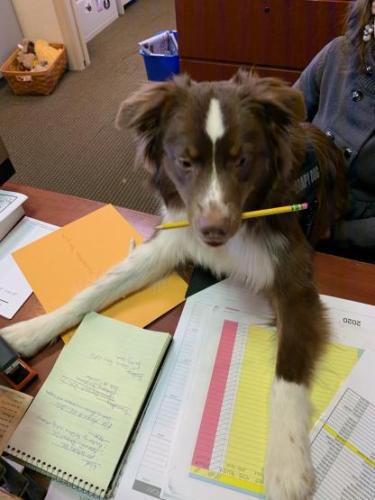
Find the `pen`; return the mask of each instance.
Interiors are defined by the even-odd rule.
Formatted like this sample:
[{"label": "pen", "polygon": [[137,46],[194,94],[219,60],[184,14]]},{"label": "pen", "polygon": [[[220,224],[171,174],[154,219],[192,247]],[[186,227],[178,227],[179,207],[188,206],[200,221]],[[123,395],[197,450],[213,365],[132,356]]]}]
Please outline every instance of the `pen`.
[{"label": "pen", "polygon": [[[304,210],[308,208],[308,203],[303,203],[299,204],[296,204],[265,209],[247,212],[243,212],[241,216],[242,220],[266,216],[299,211]],[[170,229],[186,227],[190,225],[187,220],[181,220],[179,221],[173,221],[161,224],[154,227],[157,229]]]}]

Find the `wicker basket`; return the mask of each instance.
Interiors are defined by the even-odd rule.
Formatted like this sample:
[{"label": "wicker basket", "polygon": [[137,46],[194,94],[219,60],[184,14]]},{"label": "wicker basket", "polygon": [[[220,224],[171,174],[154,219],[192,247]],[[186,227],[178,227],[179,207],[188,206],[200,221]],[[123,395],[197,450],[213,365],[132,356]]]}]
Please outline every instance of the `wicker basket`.
[{"label": "wicker basket", "polygon": [[67,57],[65,48],[63,44],[53,43],[48,44],[55,48],[62,48],[63,50],[54,63],[45,70],[37,72],[21,71],[17,70],[18,66],[17,59],[18,50],[15,51],[1,67],[0,70],[8,82],[13,92],[17,95],[48,95],[52,93],[57,84],[67,67]]}]

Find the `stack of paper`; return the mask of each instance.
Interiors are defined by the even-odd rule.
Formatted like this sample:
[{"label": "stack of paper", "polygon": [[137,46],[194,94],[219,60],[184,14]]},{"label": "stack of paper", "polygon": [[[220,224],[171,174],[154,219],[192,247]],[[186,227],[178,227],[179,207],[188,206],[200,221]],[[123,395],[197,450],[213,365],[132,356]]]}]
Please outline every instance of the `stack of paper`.
[{"label": "stack of paper", "polygon": [[[164,492],[166,498],[189,499],[204,498],[206,491],[211,487],[217,499],[233,498],[236,492],[256,497],[265,494],[263,476],[263,471],[267,441],[269,397],[274,373],[276,354],[276,334],[274,330],[260,324],[250,317],[224,310],[212,312],[210,334],[202,345],[194,364],[187,394],[182,410],[181,419],[170,461],[167,481]],[[321,361],[312,391],[312,399],[315,412],[313,423],[330,402],[342,382],[348,375],[360,356],[358,349],[333,343]]]},{"label": "stack of paper", "polygon": [[[274,332],[269,326],[272,315],[269,305],[262,297],[249,295],[249,291],[227,279],[191,297],[187,300],[167,359],[137,437],[133,445],[115,496],[115,500],[151,500],[157,498],[199,498],[232,499],[252,496],[250,481],[231,484],[213,468],[219,469],[223,464],[246,467],[248,459],[239,458],[240,447],[234,445],[239,431],[244,440],[254,435],[256,430],[262,431],[267,418],[263,407],[261,420],[255,412],[248,420],[249,425],[245,431],[240,427],[240,402],[245,401],[250,412],[255,401],[264,397],[271,379],[275,353]],[[369,306],[322,295],[333,329],[332,346],[316,380],[313,398],[318,408],[325,407],[353,365],[360,367],[366,361],[366,381],[374,377],[373,368],[366,360],[368,351],[375,351],[375,308]],[[87,500],[69,489],[52,483],[47,500]],[[228,370],[228,364],[219,372],[214,360],[221,359],[228,345],[232,350],[232,355],[241,362],[237,364],[238,372]],[[221,390],[221,403],[209,387],[218,388],[226,376],[228,383]],[[216,410],[216,425],[205,426],[212,414]],[[251,395],[256,399],[246,399],[248,385],[257,390]],[[259,453],[264,453],[264,436],[261,436]],[[253,379],[247,380],[248,370],[256,371]],[[322,415],[317,425],[321,426],[328,413]],[[255,455],[258,450],[249,445],[250,454]],[[375,418],[371,423],[371,432],[375,432]],[[330,498],[319,493],[318,500]],[[350,374],[346,384],[350,385],[352,378]],[[220,414],[231,418],[220,420]],[[254,468],[252,484],[257,472]],[[369,398],[368,390],[362,396]],[[355,382],[353,388],[360,393]],[[245,354],[249,363],[243,362]],[[256,351],[260,356],[254,360]],[[235,390],[241,386],[244,390]]]},{"label": "stack of paper", "polygon": [[32,293],[32,289],[21,271],[11,255],[15,250],[44,236],[57,229],[57,226],[53,225],[27,217],[24,217],[7,235],[0,243],[0,315],[8,319],[12,318],[18,310]]},{"label": "stack of paper", "polygon": [[[224,308],[220,311],[216,308],[211,314],[209,331],[197,354],[187,383],[187,387],[161,496],[167,499],[190,500],[213,497],[217,500],[241,498],[244,493],[252,498],[264,497],[263,466],[267,442],[269,395],[274,372],[276,352],[275,331],[261,324],[253,317]],[[317,423],[344,381],[360,361],[364,349],[370,351],[375,348],[375,308],[328,297],[327,301],[332,305],[331,314],[335,335],[332,342],[317,368],[311,396],[315,410],[311,426]],[[345,319],[354,315],[357,319],[357,330],[350,328],[351,342],[346,342],[349,333]],[[375,418],[371,424],[366,419],[368,431],[375,434]],[[332,497],[324,493],[319,499]],[[368,450],[366,456],[373,460]],[[358,446],[362,454],[364,447]]]}]

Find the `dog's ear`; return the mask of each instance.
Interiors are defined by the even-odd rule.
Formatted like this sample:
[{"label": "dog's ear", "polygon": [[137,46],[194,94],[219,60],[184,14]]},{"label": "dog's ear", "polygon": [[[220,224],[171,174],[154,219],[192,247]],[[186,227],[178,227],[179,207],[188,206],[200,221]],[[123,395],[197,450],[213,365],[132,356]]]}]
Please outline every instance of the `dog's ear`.
[{"label": "dog's ear", "polygon": [[122,103],[117,114],[116,125],[117,129],[123,129],[128,128],[135,132],[139,147],[137,159],[142,162],[149,170],[153,170],[160,162],[162,154],[162,138],[168,119],[176,105],[178,97],[192,83],[186,75],[177,77],[173,80],[159,83],[149,83],[144,85],[137,91]]},{"label": "dog's ear", "polygon": [[176,85],[174,81],[159,83],[149,83],[145,84],[128,98],[121,103],[116,119],[116,127],[119,129],[132,129],[138,134],[142,134],[147,131],[151,133],[160,120],[163,109],[169,99],[174,93]]},{"label": "dog's ear", "polygon": [[288,125],[292,120],[301,121],[305,121],[307,117],[307,113],[304,98],[302,92],[293,88],[278,78],[268,77],[260,78],[257,74],[252,71],[239,70],[236,75],[232,78],[232,82],[238,85],[242,93],[247,97],[263,105],[266,113],[270,119],[283,126]]},{"label": "dog's ear", "polygon": [[294,119],[299,122],[305,121],[307,118],[307,112],[304,97],[302,92],[296,89],[291,87],[280,80],[273,78],[265,78],[259,80],[259,87],[258,91],[259,99],[264,101],[265,105],[269,104],[278,106],[282,110],[287,112]]},{"label": "dog's ear", "polygon": [[258,74],[256,73],[254,69],[248,70],[245,68],[240,68],[233,76],[230,81],[238,85],[247,85],[253,81],[254,81],[259,78]]}]

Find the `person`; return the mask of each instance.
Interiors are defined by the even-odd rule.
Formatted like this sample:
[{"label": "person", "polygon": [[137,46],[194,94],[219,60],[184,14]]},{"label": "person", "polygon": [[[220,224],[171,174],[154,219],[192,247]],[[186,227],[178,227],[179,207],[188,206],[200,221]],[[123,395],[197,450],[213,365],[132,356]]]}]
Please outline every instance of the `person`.
[{"label": "person", "polygon": [[337,254],[366,261],[375,262],[375,0],[355,0],[349,9],[345,34],[334,39],[319,52],[302,73],[295,86],[303,92],[308,114],[308,120],[325,132],[339,148],[343,150],[345,158],[349,185],[349,209],[345,219],[337,223],[332,229],[328,244],[323,244],[322,249]]}]

